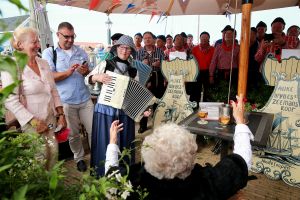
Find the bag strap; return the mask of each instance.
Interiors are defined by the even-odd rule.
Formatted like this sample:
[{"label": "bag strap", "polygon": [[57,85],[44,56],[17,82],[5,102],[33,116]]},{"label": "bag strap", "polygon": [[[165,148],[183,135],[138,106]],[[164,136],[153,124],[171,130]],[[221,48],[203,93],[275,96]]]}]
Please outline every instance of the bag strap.
[{"label": "bag strap", "polygon": [[55,67],[55,71],[56,71],[57,57],[57,52],[55,48],[54,50],[54,46],[52,46],[53,56],[53,62]]},{"label": "bag strap", "polygon": [[22,72],[19,66],[20,65],[17,65],[18,77],[19,80],[21,81],[18,88],[19,98],[20,103],[25,106],[26,108],[27,104],[26,98],[24,94],[24,90],[22,76]]}]

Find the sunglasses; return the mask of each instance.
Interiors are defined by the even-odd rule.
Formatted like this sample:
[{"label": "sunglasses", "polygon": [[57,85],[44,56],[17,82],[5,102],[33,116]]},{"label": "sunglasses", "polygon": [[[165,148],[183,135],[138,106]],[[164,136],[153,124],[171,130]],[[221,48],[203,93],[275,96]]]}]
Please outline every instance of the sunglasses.
[{"label": "sunglasses", "polygon": [[58,33],[60,34],[67,40],[71,38],[71,39],[75,39],[76,38],[76,34],[72,35],[65,35],[59,32]]}]

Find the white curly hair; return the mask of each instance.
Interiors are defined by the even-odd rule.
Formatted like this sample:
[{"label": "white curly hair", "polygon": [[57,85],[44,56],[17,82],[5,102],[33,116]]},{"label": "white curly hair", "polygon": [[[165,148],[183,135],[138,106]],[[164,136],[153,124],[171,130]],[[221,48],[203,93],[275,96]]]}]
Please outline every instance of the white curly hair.
[{"label": "white curly hair", "polygon": [[182,127],[173,123],[169,123],[161,126],[155,129],[153,133],[145,138],[142,147],[142,159],[144,160],[145,166],[146,171],[156,178],[161,179],[172,179],[176,177],[184,179],[189,176],[195,164],[196,153],[197,149],[196,136],[190,133],[189,131]]}]

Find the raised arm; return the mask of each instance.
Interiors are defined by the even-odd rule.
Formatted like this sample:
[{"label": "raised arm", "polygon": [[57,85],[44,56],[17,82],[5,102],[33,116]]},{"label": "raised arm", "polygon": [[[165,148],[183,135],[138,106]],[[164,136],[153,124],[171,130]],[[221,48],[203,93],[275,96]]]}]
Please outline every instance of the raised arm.
[{"label": "raised arm", "polygon": [[119,152],[120,152],[119,148],[117,144],[118,141],[118,137],[117,136],[119,132],[123,130],[123,123],[121,123],[120,125],[119,120],[116,120],[112,122],[110,129],[110,143],[107,147],[106,155],[105,168],[105,174],[109,169],[111,167],[116,167],[119,165],[118,156]]},{"label": "raised arm", "polygon": [[234,140],[234,148],[233,153],[240,155],[245,161],[247,165],[248,169],[250,169],[251,165],[252,151],[251,147],[250,140],[254,140],[254,137],[247,125],[245,125],[245,121],[244,117],[245,107],[243,100],[243,95],[239,95],[241,96],[237,96],[237,102],[238,103],[232,102],[233,111],[233,115],[237,124],[235,129]]}]

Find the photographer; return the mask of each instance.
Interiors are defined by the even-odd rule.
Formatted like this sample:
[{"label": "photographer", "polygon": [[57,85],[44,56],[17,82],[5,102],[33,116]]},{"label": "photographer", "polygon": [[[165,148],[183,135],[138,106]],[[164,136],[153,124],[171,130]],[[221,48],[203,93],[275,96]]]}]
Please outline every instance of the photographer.
[{"label": "photographer", "polygon": [[285,22],[281,17],[277,17],[271,24],[272,30],[272,34],[265,34],[264,39],[261,41],[259,49],[255,55],[255,59],[258,63],[262,63],[265,58],[268,54],[270,54],[277,58],[279,62],[281,59],[281,50],[284,46],[285,44],[285,35],[283,31],[285,27]]}]

